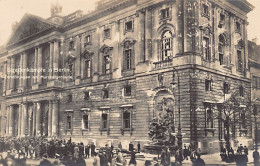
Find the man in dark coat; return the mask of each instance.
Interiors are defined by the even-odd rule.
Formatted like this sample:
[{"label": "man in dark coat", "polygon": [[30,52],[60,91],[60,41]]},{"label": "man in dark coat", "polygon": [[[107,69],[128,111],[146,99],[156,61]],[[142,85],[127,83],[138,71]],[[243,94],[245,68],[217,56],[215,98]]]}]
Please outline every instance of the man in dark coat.
[{"label": "man in dark coat", "polygon": [[254,166],[258,166],[259,164],[259,152],[258,151],[254,151],[253,154],[254,162]]},{"label": "man in dark coat", "polygon": [[90,148],[90,146],[88,144],[85,148],[85,154],[87,158],[89,158]]},{"label": "man in dark coat", "polygon": [[205,166],[205,163],[203,159],[202,160],[200,154],[197,154],[197,158],[193,164],[195,165],[193,166]]},{"label": "man in dark coat", "polygon": [[94,157],[95,150],[95,146],[94,143],[92,143],[90,149],[91,147],[91,157]]},{"label": "man in dark coat", "polygon": [[133,145],[131,141],[129,144],[129,151],[133,151]]},{"label": "man in dark coat", "polygon": [[137,146],[138,154],[140,151],[141,147],[140,142],[138,142]]}]

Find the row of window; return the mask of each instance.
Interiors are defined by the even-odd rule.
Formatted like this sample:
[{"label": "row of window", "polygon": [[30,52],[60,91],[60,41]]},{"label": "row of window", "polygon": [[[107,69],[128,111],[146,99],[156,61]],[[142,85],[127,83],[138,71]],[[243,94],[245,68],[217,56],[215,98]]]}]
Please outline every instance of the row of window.
[{"label": "row of window", "polygon": [[[132,94],[132,89],[131,85],[126,85],[123,89],[123,96],[128,97],[130,97]],[[102,94],[102,98],[105,99],[109,98],[109,90],[107,89],[103,89]],[[91,93],[90,91],[86,91],[85,93],[84,91],[84,100],[90,100],[91,98]],[[68,102],[72,102],[73,101],[73,97],[72,94],[69,94],[68,97]]]},{"label": "row of window", "polygon": [[253,75],[252,81],[252,85],[253,89],[260,89],[260,77],[254,76]]},{"label": "row of window", "polygon": [[[131,110],[124,110],[122,113],[122,128],[126,130],[131,128]],[[108,130],[109,128],[109,110],[104,110],[106,111],[102,111],[100,122],[100,129],[103,130]],[[90,123],[91,119],[90,116],[90,112],[86,113],[85,112],[82,116],[82,129],[85,130],[90,129]],[[68,114],[66,117],[66,130],[72,130],[73,126],[73,118],[72,114]]]},{"label": "row of window", "polygon": [[[203,4],[202,7],[202,16],[208,18],[209,20],[210,16],[210,13],[209,6],[205,4]],[[219,22],[218,26],[219,28],[223,28],[223,27],[225,24],[225,14],[221,13],[219,15]],[[235,32],[237,33],[241,33],[241,23],[237,21],[235,23]]]},{"label": "row of window", "polygon": [[[217,116],[219,115],[214,115],[214,112],[213,112],[211,104],[207,103],[205,103],[205,115],[206,121],[205,125],[206,123],[205,127],[208,128],[215,128],[214,123],[214,119],[215,119],[217,118],[213,116]],[[244,111],[241,111],[238,116],[239,116],[238,119],[239,117],[241,124],[240,122],[241,128],[245,129],[246,127],[246,115]]]},{"label": "row of window", "polygon": [[[205,79],[205,91],[212,91],[213,89],[213,85],[212,85],[213,83],[211,79]],[[224,82],[223,85],[223,93],[225,94],[229,94],[230,88],[230,84],[226,82]],[[239,94],[242,98],[244,95],[244,88],[243,86],[239,86]]]}]

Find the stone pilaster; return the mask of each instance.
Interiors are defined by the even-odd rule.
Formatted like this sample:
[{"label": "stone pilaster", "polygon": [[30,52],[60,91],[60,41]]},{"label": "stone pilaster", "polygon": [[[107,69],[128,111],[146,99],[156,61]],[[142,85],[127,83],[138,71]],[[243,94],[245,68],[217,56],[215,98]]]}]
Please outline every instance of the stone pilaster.
[{"label": "stone pilaster", "polygon": [[10,112],[10,106],[8,106],[6,107],[7,111],[6,109],[7,113],[7,118],[6,121],[7,119],[6,124],[6,135],[9,136],[9,126]]},{"label": "stone pilaster", "polygon": [[[21,69],[18,75],[19,75],[19,89],[21,89],[23,85],[23,79],[22,81],[23,73]],[[23,67],[23,65],[24,53],[21,53],[20,55],[20,59],[19,68],[22,69]]]},{"label": "stone pilaster", "polygon": [[53,110],[52,115],[52,136],[58,136],[58,115],[59,117],[58,108],[58,100],[53,100],[53,108],[52,112]]},{"label": "stone pilaster", "polygon": [[19,104],[18,115],[18,125],[17,123],[18,131],[18,136],[21,136],[21,132],[22,120],[22,104]]},{"label": "stone pilaster", "polygon": [[80,67],[81,58],[80,53],[81,55],[81,45],[80,43],[81,37],[76,37],[75,43],[76,47],[75,50],[76,48],[75,52],[76,56],[75,65],[75,75],[76,79],[81,79],[81,65]]},{"label": "stone pilaster", "polygon": [[[4,95],[7,89],[7,62],[4,62],[4,69],[3,73],[4,71],[3,79],[4,77],[3,86],[3,93]],[[6,131],[7,131],[7,130],[6,129]]]},{"label": "stone pilaster", "polygon": [[48,120],[48,136],[51,136],[52,134],[52,119],[53,105],[53,101],[51,100],[49,101],[49,105]]},{"label": "stone pilaster", "polygon": [[151,9],[147,9],[146,11],[145,20],[145,27],[146,31],[145,36],[146,41],[145,42],[145,61],[150,60],[150,59],[152,56],[152,13]]},{"label": "stone pilaster", "polygon": [[54,46],[53,42],[50,42],[50,54],[49,67],[51,70],[51,72],[49,72],[49,76],[53,76],[53,58]]},{"label": "stone pilaster", "polygon": [[[32,68],[37,69],[38,55],[38,48],[35,48],[34,53],[35,60],[34,67]],[[35,71],[33,75],[33,83],[36,84],[37,82],[37,71]]]},{"label": "stone pilaster", "polygon": [[[59,65],[58,67],[59,57],[59,41],[55,40],[57,41],[54,41],[54,48],[53,52],[54,50],[53,54],[54,52],[53,57],[53,67],[54,71],[58,69]],[[58,76],[58,72],[53,72],[54,77],[55,76]]]},{"label": "stone pilaster", "polygon": [[9,136],[13,136],[14,134],[14,129],[13,131],[14,127],[14,107],[12,104],[9,109]]},{"label": "stone pilaster", "polygon": [[32,116],[33,120],[32,132],[32,136],[35,136],[36,134],[36,117],[37,107],[37,103],[35,103],[37,102],[33,103],[33,111],[32,109],[33,113],[33,118]]},{"label": "stone pilaster", "polygon": [[144,42],[145,34],[144,35],[145,29],[144,30],[145,26],[145,22],[144,24],[145,18],[145,11],[140,11],[139,14],[139,18],[138,31],[137,29],[138,33],[138,38],[137,42],[140,44],[138,44],[139,46],[138,51],[139,49],[139,56],[136,56],[136,59],[137,63],[140,62],[144,62],[145,60],[145,51],[144,44],[145,46]]},{"label": "stone pilaster", "polygon": [[22,105],[22,111],[21,126],[21,136],[25,136],[27,134],[26,132],[28,120],[27,116],[28,118],[27,113],[27,106],[24,102]]},{"label": "stone pilaster", "polygon": [[27,86],[27,78],[26,80],[27,72],[26,70],[27,66],[27,60],[28,56],[27,53],[24,53],[23,56],[23,64],[22,62],[23,75],[24,79],[23,80],[23,87],[26,88]]},{"label": "stone pilaster", "polygon": [[[14,72],[10,72],[10,77],[11,75],[10,82],[10,89],[13,90],[15,89],[15,82],[14,75],[15,73]],[[15,69],[15,58],[13,55],[11,58],[11,67],[10,68],[11,70]]]},{"label": "stone pilaster", "polygon": [[38,102],[37,102],[36,106],[37,104],[36,111],[36,136],[40,136],[41,134],[41,104],[42,103]]},{"label": "stone pilaster", "polygon": [[40,45],[38,48],[38,61],[37,59],[38,65],[37,67],[38,71],[37,82],[38,84],[42,84],[42,77],[41,79],[42,73],[42,48]]}]

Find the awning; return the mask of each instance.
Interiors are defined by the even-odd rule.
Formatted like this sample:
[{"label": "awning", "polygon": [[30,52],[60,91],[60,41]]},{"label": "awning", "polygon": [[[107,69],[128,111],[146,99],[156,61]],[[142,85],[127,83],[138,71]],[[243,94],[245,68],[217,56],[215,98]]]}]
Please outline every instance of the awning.
[{"label": "awning", "polygon": [[81,108],[80,112],[81,111],[91,111],[91,109],[89,108]]}]

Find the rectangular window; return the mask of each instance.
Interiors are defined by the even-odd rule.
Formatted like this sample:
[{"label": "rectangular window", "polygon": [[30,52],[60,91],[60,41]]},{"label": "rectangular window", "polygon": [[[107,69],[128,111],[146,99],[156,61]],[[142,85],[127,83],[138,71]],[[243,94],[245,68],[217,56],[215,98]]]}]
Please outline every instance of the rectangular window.
[{"label": "rectangular window", "polygon": [[69,93],[68,98],[68,102],[72,102],[72,98],[73,98],[71,93],[70,95]]},{"label": "rectangular window", "polygon": [[255,76],[254,75],[252,81],[253,79],[253,85],[252,85],[254,89],[257,89],[257,77]]},{"label": "rectangular window", "polygon": [[242,71],[243,65],[241,51],[239,50],[237,50],[237,56],[238,60],[237,58],[238,62],[238,71]]},{"label": "rectangular window", "polygon": [[240,86],[239,89],[239,93],[242,98],[244,95],[244,90],[243,86]]},{"label": "rectangular window", "polygon": [[107,129],[108,127],[108,114],[106,113],[102,113],[102,129]]},{"label": "rectangular window", "polygon": [[219,53],[219,61],[220,65],[223,65],[224,63],[224,58],[222,53]]},{"label": "rectangular window", "polygon": [[132,86],[128,85],[124,87],[124,96],[131,96],[131,87]]},{"label": "rectangular window", "polygon": [[74,50],[75,49],[74,46],[74,41],[70,41],[69,44],[69,50]]},{"label": "rectangular window", "polygon": [[223,88],[224,94],[228,94],[229,92],[229,84],[225,82],[223,84]]},{"label": "rectangular window", "polygon": [[127,32],[128,31],[132,31],[133,27],[133,22],[131,21],[129,21],[125,23],[125,31]]},{"label": "rectangular window", "polygon": [[225,22],[225,15],[221,13],[220,14],[220,18],[218,27],[221,28],[224,26]]},{"label": "rectangular window", "polygon": [[109,91],[106,89],[104,89],[103,92],[103,99],[108,98],[109,98]]},{"label": "rectangular window", "polygon": [[85,78],[91,77],[91,60],[85,60],[85,65],[84,63],[85,67]]},{"label": "rectangular window", "polygon": [[89,35],[85,36],[84,41],[84,46],[86,46],[91,43],[91,37],[92,36]]},{"label": "rectangular window", "polygon": [[209,18],[209,7],[205,4],[203,4],[202,7],[202,16]]},{"label": "rectangular window", "polygon": [[104,58],[104,74],[109,74],[110,72],[110,56],[109,55],[105,55]]},{"label": "rectangular window", "polygon": [[131,123],[130,125],[131,121],[130,120],[131,116],[130,112],[126,111],[124,111],[123,116],[123,128],[126,129],[130,129],[130,127]]},{"label": "rectangular window", "polygon": [[205,79],[205,90],[207,91],[211,91],[212,89],[212,81],[208,79]]},{"label": "rectangular window", "polygon": [[108,28],[104,30],[104,37],[105,39],[110,38],[110,29]]},{"label": "rectangular window", "polygon": [[238,22],[236,22],[236,26],[235,29],[236,27],[235,31],[238,33],[241,33],[241,24]]},{"label": "rectangular window", "polygon": [[125,64],[126,66],[125,65],[126,70],[132,69],[132,51],[130,48],[129,50],[125,50]]},{"label": "rectangular window", "polygon": [[69,76],[72,77],[73,77],[73,64],[69,64]]},{"label": "rectangular window", "polygon": [[84,100],[89,100],[90,98],[90,93],[91,92],[87,91],[85,92],[84,93]]},{"label": "rectangular window", "polygon": [[89,127],[89,118],[88,120],[89,116],[87,115],[83,115],[83,126],[84,128],[82,129],[88,129]]},{"label": "rectangular window", "polygon": [[206,60],[210,60],[210,51],[209,42],[209,38],[205,37],[203,37],[203,54]]},{"label": "rectangular window", "polygon": [[245,112],[241,112],[240,115],[241,125],[242,129],[246,129],[246,116]]},{"label": "rectangular window", "polygon": [[214,121],[213,116],[213,112],[210,105],[211,104],[207,105],[205,109],[206,111],[206,128],[214,128],[214,122],[213,124]]},{"label": "rectangular window", "polygon": [[170,17],[169,8],[165,8],[167,9],[162,9],[161,12],[161,19],[166,19]]},{"label": "rectangular window", "polygon": [[72,128],[72,117],[73,116],[69,115],[67,117],[67,130],[71,130]]}]

